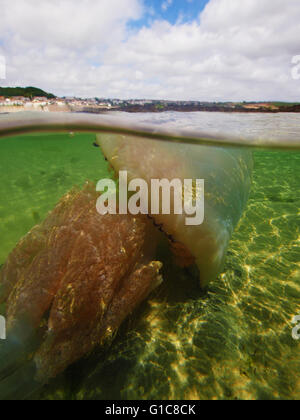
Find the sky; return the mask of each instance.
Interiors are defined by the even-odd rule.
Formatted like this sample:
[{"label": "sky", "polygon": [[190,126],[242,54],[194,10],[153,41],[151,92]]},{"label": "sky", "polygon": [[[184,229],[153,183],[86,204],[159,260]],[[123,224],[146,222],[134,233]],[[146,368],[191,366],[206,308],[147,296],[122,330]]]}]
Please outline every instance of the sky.
[{"label": "sky", "polygon": [[[300,78],[295,77],[300,71],[297,59],[300,54],[300,0],[80,0],[0,0],[0,82],[0,86],[36,86],[60,96],[186,100],[209,101],[300,101]],[[5,80],[3,70],[4,59],[6,64]]]},{"label": "sky", "polygon": [[141,18],[130,24],[133,26],[140,28],[144,26],[150,26],[156,20],[165,20],[173,25],[179,22],[190,22],[194,20],[205,7],[209,0],[149,0],[144,2],[144,12]]}]

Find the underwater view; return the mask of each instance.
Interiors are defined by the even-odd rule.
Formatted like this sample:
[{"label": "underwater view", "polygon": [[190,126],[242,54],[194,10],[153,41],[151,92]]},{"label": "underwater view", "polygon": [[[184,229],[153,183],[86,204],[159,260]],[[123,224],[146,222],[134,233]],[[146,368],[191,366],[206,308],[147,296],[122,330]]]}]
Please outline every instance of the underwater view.
[{"label": "underwater view", "polygon": [[[83,400],[216,400],[300,399],[300,347],[294,320],[300,313],[300,114],[259,114],[187,113],[168,112],[160,114],[114,114],[103,130],[97,130],[87,115],[85,124],[80,128],[74,119],[85,120],[83,115],[56,126],[50,116],[47,124],[27,123],[18,117],[0,115],[1,136],[0,141],[0,315],[6,320],[7,339],[0,341],[0,399]],[[141,178],[150,183],[151,179],[205,179],[205,221],[199,226],[185,226],[182,214],[99,215],[96,206],[100,193],[96,186],[100,179],[114,179],[121,170],[128,171],[130,179]]]}]

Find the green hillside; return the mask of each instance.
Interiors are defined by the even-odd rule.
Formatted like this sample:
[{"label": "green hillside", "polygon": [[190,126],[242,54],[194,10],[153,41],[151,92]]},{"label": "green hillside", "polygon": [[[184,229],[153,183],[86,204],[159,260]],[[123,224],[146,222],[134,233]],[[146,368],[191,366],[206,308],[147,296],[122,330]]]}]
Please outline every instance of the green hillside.
[{"label": "green hillside", "polygon": [[56,97],[52,94],[48,93],[38,88],[32,87],[24,87],[26,88],[18,87],[13,88],[11,87],[0,87],[0,96],[10,97],[21,96],[30,98],[39,97],[46,97],[49,99],[55,98]]}]

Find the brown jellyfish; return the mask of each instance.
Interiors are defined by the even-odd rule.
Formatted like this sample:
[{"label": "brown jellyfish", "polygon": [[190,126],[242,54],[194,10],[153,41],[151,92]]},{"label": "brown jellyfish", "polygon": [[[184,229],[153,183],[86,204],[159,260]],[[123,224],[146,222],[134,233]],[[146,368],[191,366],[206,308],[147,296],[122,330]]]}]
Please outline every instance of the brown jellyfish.
[{"label": "brown jellyfish", "polygon": [[[97,194],[95,185],[88,183],[83,190],[73,190],[63,198],[42,224],[33,228],[19,243],[9,256],[0,273],[0,302],[6,302],[8,336],[16,349],[26,348],[25,343],[30,341],[33,334],[38,332],[38,344],[25,354],[31,353],[36,380],[43,383],[55,377],[73,363],[113,337],[122,322],[162,281],[160,273],[162,263],[155,260],[156,244],[162,234],[166,236],[178,264],[185,266],[196,264],[199,270],[200,285],[205,286],[222,268],[229,240],[246,204],[250,188],[252,163],[250,153],[213,147],[173,144],[115,135],[101,135],[97,141],[105,156],[117,174],[121,170],[127,170],[129,179],[142,178],[149,183],[154,179],[205,179],[205,217],[202,225],[186,226],[186,214],[144,214],[134,215],[113,214],[100,215],[96,209]],[[5,349],[7,359],[0,368],[0,377],[7,375],[17,356],[11,355],[9,345]]]}]

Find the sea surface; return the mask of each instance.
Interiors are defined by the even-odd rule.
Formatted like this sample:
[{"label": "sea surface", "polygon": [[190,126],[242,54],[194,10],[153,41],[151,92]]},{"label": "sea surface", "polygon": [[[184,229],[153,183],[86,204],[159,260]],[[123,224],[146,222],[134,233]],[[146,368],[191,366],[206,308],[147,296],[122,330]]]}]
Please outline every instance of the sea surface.
[{"label": "sea surface", "polygon": [[[281,149],[286,139],[299,140],[297,150],[253,150],[254,165],[253,184],[247,208],[232,238],[223,271],[203,292],[199,287],[197,277],[193,272],[177,268],[167,258],[163,271],[164,282],[121,328],[118,335],[111,346],[74,365],[52,383],[42,388],[33,397],[43,399],[284,399],[300,399],[300,342],[292,339],[293,317],[300,314],[300,114],[261,114],[179,113],[171,112],[158,114],[127,114],[125,118],[142,123],[171,128],[197,128],[215,134],[249,135],[255,138],[279,138]],[[96,181],[108,176],[109,168],[99,148],[94,147],[95,134],[61,133],[24,135],[0,139],[0,265],[4,263],[9,253],[21,238],[35,225],[42,221],[63,195],[75,185],[82,186],[87,180]],[[167,251],[159,250],[162,255]]]}]

